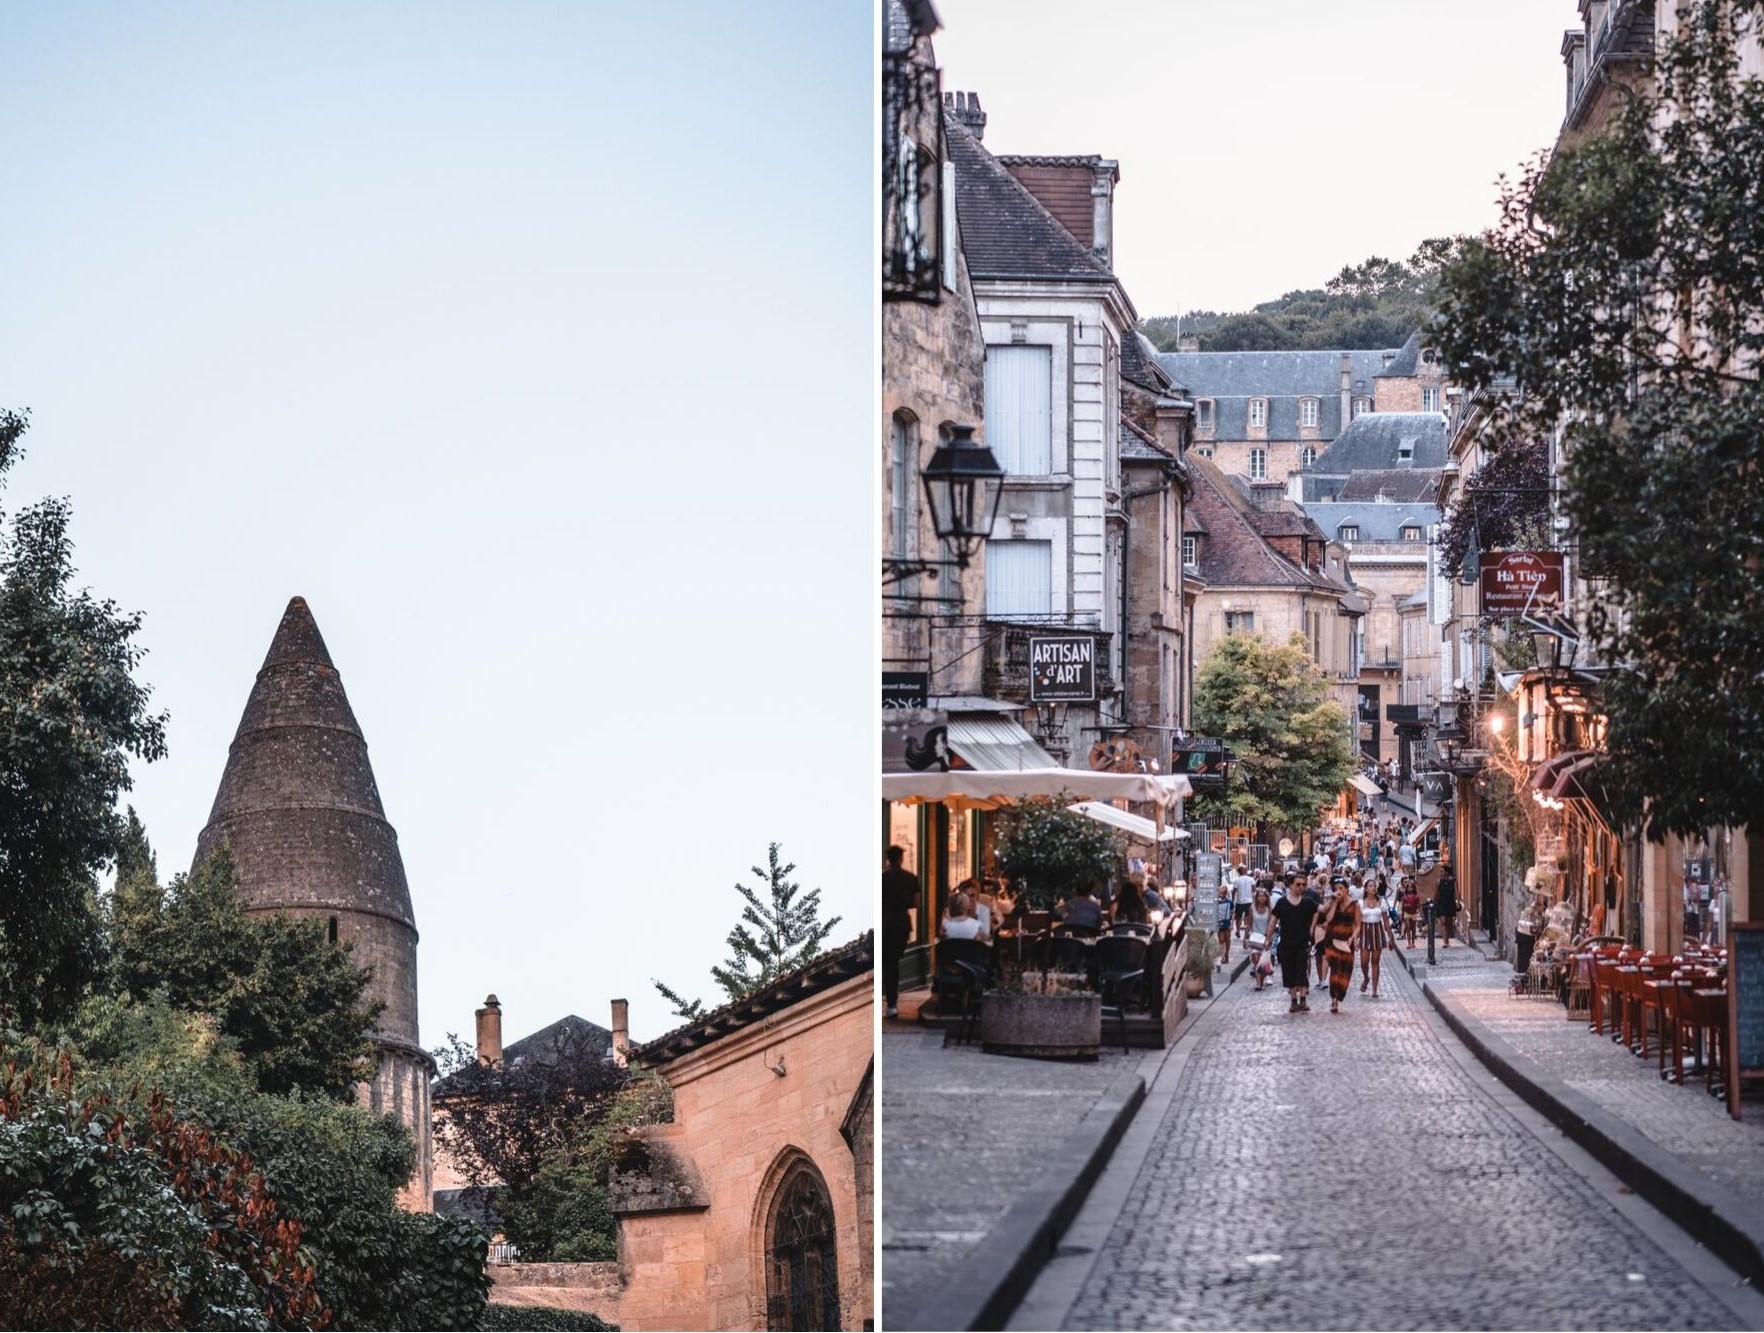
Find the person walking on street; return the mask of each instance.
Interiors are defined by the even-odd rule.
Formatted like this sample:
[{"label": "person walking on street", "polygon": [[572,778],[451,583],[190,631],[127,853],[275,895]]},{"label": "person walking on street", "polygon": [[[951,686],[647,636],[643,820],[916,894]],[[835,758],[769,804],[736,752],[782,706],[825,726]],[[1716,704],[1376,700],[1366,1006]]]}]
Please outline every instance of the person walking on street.
[{"label": "person walking on street", "polygon": [[1250,910],[1255,890],[1255,880],[1250,874],[1246,864],[1239,863],[1232,881],[1232,897],[1235,929],[1240,939],[1248,939]]},{"label": "person walking on street", "polygon": [[1251,972],[1255,980],[1254,989],[1259,992],[1264,988],[1265,982],[1273,967],[1272,951],[1273,913],[1269,890],[1264,886],[1258,886],[1255,890],[1252,902],[1249,933],[1245,943],[1251,952]]},{"label": "person walking on street", "polygon": [[1272,905],[1272,918],[1278,932],[1276,956],[1280,966],[1283,986],[1289,991],[1289,1012],[1308,1011],[1309,968],[1312,946],[1312,927],[1318,908],[1315,899],[1301,887],[1301,880],[1290,873],[1286,878],[1285,890]]},{"label": "person walking on street", "polygon": [[1361,898],[1361,930],[1359,940],[1362,976],[1361,993],[1365,992],[1370,984],[1372,998],[1378,999],[1382,952],[1395,944],[1390,925],[1383,881],[1379,879],[1366,881]]},{"label": "person walking on street", "polygon": [[[1316,988],[1323,989],[1327,983],[1327,964],[1325,956],[1326,947],[1324,940],[1313,932],[1312,946],[1316,978]],[[1320,914],[1329,895],[1329,877],[1325,873],[1314,877],[1308,893]]]},{"label": "person walking on street", "polygon": [[900,961],[911,938],[912,928],[912,912],[920,906],[920,883],[917,876],[903,867],[904,851],[899,845],[886,848],[882,885],[883,986],[887,1018],[898,1018],[898,1000]]},{"label": "person walking on street", "polygon": [[1215,964],[1216,972],[1230,964],[1230,948],[1233,929],[1233,918],[1234,908],[1231,895],[1221,892],[1216,905],[1216,922],[1217,934],[1220,946],[1220,955]]},{"label": "person walking on street", "polygon": [[1328,970],[1331,1013],[1339,1013],[1340,1002],[1346,998],[1353,971],[1354,949],[1361,930],[1360,906],[1351,899],[1346,880],[1336,879],[1334,886],[1334,894],[1322,914],[1315,929],[1321,933]]},{"label": "person walking on street", "polygon": [[1459,911],[1455,880],[1452,870],[1449,866],[1442,869],[1436,891],[1434,903],[1436,921],[1440,922],[1444,940],[1443,947],[1449,949],[1451,945],[1453,923]]}]

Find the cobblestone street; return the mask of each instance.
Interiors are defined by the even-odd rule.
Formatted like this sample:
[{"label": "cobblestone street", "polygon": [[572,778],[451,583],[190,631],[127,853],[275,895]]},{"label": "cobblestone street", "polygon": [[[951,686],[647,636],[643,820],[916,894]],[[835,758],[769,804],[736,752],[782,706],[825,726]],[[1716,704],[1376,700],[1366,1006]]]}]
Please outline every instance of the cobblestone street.
[{"label": "cobblestone street", "polygon": [[1353,992],[1339,1017],[1329,1014],[1326,994],[1313,990],[1311,1014],[1289,1015],[1285,993],[1235,984],[1186,1040],[1195,1042],[1143,1147],[1124,1146],[1011,1326],[1095,1328],[1755,1328],[1757,1297],[1688,1240],[1509,1095],[1456,1044],[1409,976],[1393,963],[1376,1003]]}]

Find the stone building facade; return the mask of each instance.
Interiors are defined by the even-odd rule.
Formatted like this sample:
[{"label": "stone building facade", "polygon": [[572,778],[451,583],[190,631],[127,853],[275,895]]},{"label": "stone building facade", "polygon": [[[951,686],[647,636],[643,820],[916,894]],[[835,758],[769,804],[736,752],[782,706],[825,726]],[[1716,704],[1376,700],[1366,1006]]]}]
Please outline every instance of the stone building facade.
[{"label": "stone building facade", "polygon": [[418,1148],[416,1169],[400,1200],[411,1209],[427,1211],[431,1196],[430,1082],[435,1065],[419,1041],[417,998],[417,932],[396,833],[386,818],[364,738],[306,600],[297,596],[289,602],[247,701],[207,824],[198,838],[195,864],[230,844],[248,911],[321,918],[332,941],[352,945],[355,961],[374,968],[367,996],[385,1005],[375,1037],[379,1055],[373,1079],[358,1091],[362,1103],[374,1111],[394,1114],[413,1130]]},{"label": "stone building facade", "polygon": [[1377,412],[1427,413],[1440,414],[1446,410],[1448,382],[1444,364],[1432,347],[1423,345],[1421,335],[1417,330],[1373,377],[1374,395],[1373,410]]},{"label": "stone building facade", "polygon": [[[879,455],[885,556],[897,560],[951,558],[933,532],[919,475],[953,424],[971,425],[984,445],[984,348],[972,287],[959,239],[960,227],[953,191],[954,168],[944,155],[943,108],[939,98],[894,98],[902,123],[896,131],[917,164],[917,181],[903,186],[899,167],[883,184],[884,210],[896,236],[903,231],[936,238],[925,244],[922,262],[935,266],[933,278],[908,291],[893,291],[885,282],[882,315],[882,415]],[[964,571],[948,567],[887,584],[883,590],[882,670],[928,672],[933,695],[968,696],[980,694],[979,611],[985,595],[984,552],[980,551]],[[885,33],[895,77],[921,79],[936,69],[931,30],[935,20],[904,0],[888,0]]]},{"label": "stone building facade", "polygon": [[607,1264],[518,1264],[493,1268],[495,1303],[585,1309],[627,1330],[865,1329],[874,1325],[873,939],[867,934],[765,987],[630,1052],[632,1063],[656,1070],[674,1091],[674,1121],[634,1131],[619,1153],[613,1181],[620,1258]]}]

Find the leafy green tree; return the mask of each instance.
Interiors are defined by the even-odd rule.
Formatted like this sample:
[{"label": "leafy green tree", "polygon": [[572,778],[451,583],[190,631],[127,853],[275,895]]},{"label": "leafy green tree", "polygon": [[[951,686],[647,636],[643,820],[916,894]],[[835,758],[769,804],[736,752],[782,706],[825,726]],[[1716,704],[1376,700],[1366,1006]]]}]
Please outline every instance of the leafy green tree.
[{"label": "leafy green tree", "polygon": [[1070,799],[1030,798],[999,813],[995,838],[995,853],[999,869],[1011,877],[1015,889],[1029,906],[1039,910],[1051,908],[1058,897],[1067,896],[1084,886],[1107,880],[1117,867],[1119,856],[1118,837],[1107,827],[1070,808]]},{"label": "leafy green tree", "polygon": [[[730,1001],[749,995],[810,961],[823,950],[824,943],[843,918],[820,921],[820,889],[803,892],[789,877],[796,870],[794,863],[780,864],[779,843],[773,842],[768,847],[768,868],[752,867],[752,873],[761,879],[766,895],[740,882],[734,886],[745,902],[741,915],[725,940],[730,952],[723,964],[711,967],[712,978]],[[657,980],[656,989],[671,1003],[677,1016],[690,1021],[706,1012],[702,1001],[688,998]]]},{"label": "leafy green tree", "polygon": [[231,850],[223,847],[189,875],[179,875],[164,889],[153,879],[151,850],[135,819],[124,841],[126,852],[111,903],[113,970],[120,993],[140,999],[159,993],[175,1008],[213,1014],[219,1030],[234,1041],[258,1090],[277,1093],[299,1090],[340,1099],[350,1096],[352,1085],[370,1076],[373,1027],[383,1005],[363,1000],[372,970],[354,965],[350,946],[329,943],[319,920],[247,914],[238,890]]},{"label": "leafy green tree", "polygon": [[[130,787],[129,758],[151,761],[163,757],[165,716],[148,713],[148,690],[133,678],[143,652],[134,642],[142,619],[73,586],[68,502],[49,498],[18,512],[0,534],[0,1012],[27,1026],[69,1013],[102,966],[95,875],[113,856],[124,826],[115,809],[118,794]],[[0,479],[18,456],[28,416],[0,410]]]},{"label": "leafy green tree", "polygon": [[1684,8],[1680,38],[1656,53],[1657,89],[1639,90],[1605,131],[1550,158],[1537,157],[1502,191],[1500,222],[1449,266],[1442,279],[1438,343],[1459,381],[1475,391],[1515,387],[1507,430],[1516,446],[1539,451],[1555,443],[1564,459],[1562,505],[1572,524],[1583,572],[1598,579],[1584,620],[1598,655],[1618,667],[1604,680],[1607,755],[1598,774],[1620,821],[1640,821],[1651,839],[1721,824],[1764,826],[1764,391],[1759,374],[1764,340],[1764,82],[1741,74],[1737,41],[1764,11],[1758,0],[1699,1]]},{"label": "leafy green tree", "polygon": [[1268,824],[1292,831],[1312,827],[1324,807],[1333,803],[1353,772],[1355,755],[1343,707],[1328,695],[1328,682],[1310,658],[1305,637],[1296,633],[1283,645],[1271,645],[1250,634],[1231,634],[1218,642],[1197,676],[1193,712],[1197,732],[1222,738],[1237,758],[1228,792],[1200,794],[1193,803],[1197,817],[1225,816],[1233,824]]},{"label": "leafy green tree", "polygon": [[620,1149],[632,1127],[669,1122],[672,1117],[672,1093],[667,1084],[653,1073],[635,1076],[607,1104],[600,1114],[578,1126],[567,1142],[545,1154],[527,1190],[511,1193],[497,1203],[505,1234],[525,1258],[562,1262],[599,1262],[617,1259],[617,1225],[612,1209],[611,1177]]},{"label": "leafy green tree", "polygon": [[1295,290],[1240,313],[1201,312],[1181,318],[1156,316],[1139,326],[1161,351],[1175,351],[1179,321],[1182,333],[1196,335],[1203,351],[1303,350],[1397,347],[1432,318],[1440,270],[1463,248],[1464,237],[1442,237],[1423,241],[1405,262],[1376,256],[1343,268],[1321,288]]}]

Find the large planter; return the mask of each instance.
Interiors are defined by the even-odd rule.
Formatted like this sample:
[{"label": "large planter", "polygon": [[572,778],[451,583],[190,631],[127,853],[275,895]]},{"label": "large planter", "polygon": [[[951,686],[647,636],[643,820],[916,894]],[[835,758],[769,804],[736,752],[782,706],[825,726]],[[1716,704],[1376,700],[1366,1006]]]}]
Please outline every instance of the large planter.
[{"label": "large planter", "polygon": [[1014,991],[990,990],[985,993],[981,1019],[982,1048],[985,1052],[1045,1059],[1074,1060],[1096,1060],[1101,1044],[1102,1015],[1100,994],[1034,995]]}]

